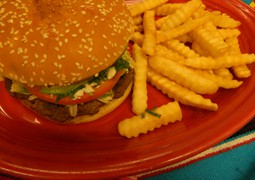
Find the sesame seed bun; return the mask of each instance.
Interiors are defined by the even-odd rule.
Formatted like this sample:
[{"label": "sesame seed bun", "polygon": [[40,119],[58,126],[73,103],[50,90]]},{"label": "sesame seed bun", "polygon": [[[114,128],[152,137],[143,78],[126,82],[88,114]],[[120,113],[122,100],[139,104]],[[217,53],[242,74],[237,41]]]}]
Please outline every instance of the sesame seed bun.
[{"label": "sesame seed bun", "polygon": [[93,0],[83,1],[85,0],[48,0],[16,1],[2,0],[0,3],[0,15],[1,19],[0,24],[0,74],[10,79],[26,84],[38,86],[45,86],[54,85],[58,86],[71,84],[90,77],[112,65],[116,60],[125,50],[132,32],[132,19],[126,6],[122,0],[103,1]]}]

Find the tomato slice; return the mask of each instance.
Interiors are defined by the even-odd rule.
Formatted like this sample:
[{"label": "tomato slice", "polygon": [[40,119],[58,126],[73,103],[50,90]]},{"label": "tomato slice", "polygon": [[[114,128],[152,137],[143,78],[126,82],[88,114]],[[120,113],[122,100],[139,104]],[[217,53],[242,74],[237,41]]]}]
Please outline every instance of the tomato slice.
[{"label": "tomato slice", "polygon": [[98,98],[104,94],[109,91],[113,88],[120,78],[122,74],[122,71],[118,71],[114,77],[112,79],[102,82],[101,83],[98,87],[94,88],[94,90],[93,95],[85,93],[80,97],[76,99],[72,99],[72,98],[68,96],[64,97],[57,101],[57,95],[55,95],[45,94],[41,92],[42,87],[40,86],[31,87],[27,86],[26,87],[29,92],[38,97],[38,98],[43,100],[49,102],[62,105],[71,105],[83,103],[91,101]]}]

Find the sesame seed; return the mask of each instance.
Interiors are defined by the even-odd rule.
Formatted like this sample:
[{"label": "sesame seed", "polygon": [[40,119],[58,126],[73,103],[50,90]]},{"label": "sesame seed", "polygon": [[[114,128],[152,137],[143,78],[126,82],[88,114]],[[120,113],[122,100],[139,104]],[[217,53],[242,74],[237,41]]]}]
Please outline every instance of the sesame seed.
[{"label": "sesame seed", "polygon": [[60,47],[63,45],[62,41],[59,41],[58,43]]},{"label": "sesame seed", "polygon": [[64,40],[65,43],[68,43],[69,40],[66,38]]},{"label": "sesame seed", "polygon": [[69,33],[70,31],[70,29],[66,29],[65,32],[65,33]]},{"label": "sesame seed", "polygon": [[35,67],[36,63],[35,65],[35,62],[31,62],[32,67]]},{"label": "sesame seed", "polygon": [[24,60],[27,59],[29,59],[29,56],[26,56],[26,55],[22,57]]},{"label": "sesame seed", "polygon": [[46,59],[47,59],[47,54],[43,54],[43,58]]},{"label": "sesame seed", "polygon": [[82,55],[83,53],[83,51],[79,50],[77,50],[78,53]]},{"label": "sesame seed", "polygon": [[54,49],[59,52],[60,50],[60,48],[59,47],[55,47]]},{"label": "sesame seed", "polygon": [[15,52],[15,50],[13,48],[10,52],[10,54],[14,54]]}]

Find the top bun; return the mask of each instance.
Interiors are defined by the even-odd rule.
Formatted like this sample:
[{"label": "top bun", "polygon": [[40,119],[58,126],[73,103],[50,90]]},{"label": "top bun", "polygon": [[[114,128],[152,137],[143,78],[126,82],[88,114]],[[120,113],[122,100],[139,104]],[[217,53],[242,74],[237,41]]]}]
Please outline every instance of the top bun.
[{"label": "top bun", "polygon": [[12,1],[8,0],[0,0],[0,71],[5,77],[25,84],[41,86],[67,85],[90,77],[112,65],[125,49],[132,33],[132,19],[126,6],[123,0],[113,0],[109,1],[101,0],[33,0],[29,1],[21,0]]}]

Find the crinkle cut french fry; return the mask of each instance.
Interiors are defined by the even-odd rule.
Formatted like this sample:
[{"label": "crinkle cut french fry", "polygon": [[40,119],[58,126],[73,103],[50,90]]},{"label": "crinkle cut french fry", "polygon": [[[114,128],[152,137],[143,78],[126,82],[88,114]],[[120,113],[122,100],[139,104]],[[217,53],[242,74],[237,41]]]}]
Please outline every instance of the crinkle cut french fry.
[{"label": "crinkle cut french fry", "polygon": [[200,0],[191,0],[189,1],[183,5],[180,9],[176,10],[173,14],[167,16],[166,20],[165,21],[160,28],[161,30],[165,31],[172,28],[179,26],[181,24],[189,18],[191,17],[192,13],[196,11],[202,5],[202,1]]},{"label": "crinkle cut french fry", "polygon": [[156,33],[155,16],[155,11],[153,10],[149,10],[151,11],[146,11],[144,14],[143,19],[144,35],[144,39],[142,47],[143,50],[146,54],[151,56],[155,54],[156,38]]},{"label": "crinkle cut french fry", "polygon": [[142,32],[144,30],[142,25],[135,25],[137,26],[133,26],[133,31],[136,32]]},{"label": "crinkle cut french fry", "polygon": [[199,27],[190,32],[190,34],[195,41],[202,47],[208,51],[209,51],[212,56],[215,57],[223,55],[229,50],[229,45],[225,42],[223,38],[218,38],[220,37],[216,36],[210,31],[202,26]]},{"label": "crinkle cut french fry", "polygon": [[200,55],[198,54],[188,46],[187,46],[183,43],[182,43],[179,41],[175,39],[168,41],[163,44],[165,44],[167,48],[172,49],[174,51],[187,58],[194,57],[199,57]]},{"label": "crinkle cut french fry", "polygon": [[144,38],[144,35],[139,32],[134,32],[131,38],[131,42],[132,41],[140,46],[142,46]]},{"label": "crinkle cut french fry", "polygon": [[195,92],[199,94],[212,94],[218,91],[219,86],[213,81],[202,76],[196,72],[194,70],[180,64],[164,57],[158,56],[154,56],[149,58],[149,63],[150,67],[164,75],[170,79]]},{"label": "crinkle cut french fry", "polygon": [[188,33],[194,29],[208,21],[208,20],[212,17],[208,15],[206,16],[194,19],[187,20],[186,22],[181,25],[174,28],[172,28],[162,32],[159,31],[159,36],[158,34],[157,41],[158,43],[162,42],[176,38],[180,36]]},{"label": "crinkle cut french fry", "polygon": [[132,17],[134,17],[143,13],[148,10],[150,10],[159,6],[169,1],[167,0],[156,0],[158,1],[152,0],[145,0],[141,2],[133,5],[128,6],[128,8],[130,12]]},{"label": "crinkle cut french fry", "polygon": [[138,25],[142,24],[142,20],[143,20],[141,15],[138,15],[134,17],[133,18],[134,25]]},{"label": "crinkle cut french fry", "polygon": [[220,87],[224,88],[225,89],[237,88],[238,87],[244,82],[236,80],[235,79],[231,79],[227,77],[227,78],[221,76],[215,75],[217,74],[206,72],[208,71],[201,70],[197,70],[197,72],[201,74],[201,76],[207,77],[207,78],[212,80],[216,82],[219,86]]},{"label": "crinkle cut french fry", "polygon": [[183,34],[183,35],[178,36],[176,39],[183,43],[192,43],[193,41],[192,37],[187,34]]},{"label": "crinkle cut french fry", "polygon": [[134,80],[133,90],[132,99],[132,110],[136,115],[141,114],[146,110],[147,106],[147,98],[148,100],[147,93],[147,83],[146,85],[147,79],[147,64],[148,64],[146,55],[144,53],[140,47],[136,44],[134,44],[133,47],[134,60],[136,61],[134,68],[135,73]]},{"label": "crinkle cut french fry", "polygon": [[218,69],[213,69],[213,72],[217,75],[223,77],[227,79],[233,79],[233,75],[228,68],[220,68]]},{"label": "crinkle cut french fry", "polygon": [[235,55],[227,55],[216,58],[208,57],[207,57],[187,58],[185,61],[181,61],[181,63],[187,66],[200,69],[213,69],[228,68],[239,65],[245,64],[249,64],[255,62],[255,54],[237,54]]},{"label": "crinkle cut french fry", "polygon": [[[251,71],[248,67],[247,65],[241,65],[237,66],[233,66],[232,69],[235,75],[239,78],[247,78],[251,76]],[[238,37],[233,37],[231,38],[227,38],[225,41],[230,45],[230,49],[229,54],[240,54],[241,52],[238,39],[236,38]]]},{"label": "crinkle cut french fry", "polygon": [[233,66],[232,68],[235,75],[239,78],[247,78],[251,76],[251,70],[246,66],[248,65],[241,65],[237,66]]},{"label": "crinkle cut french fry", "polygon": [[164,16],[169,15],[175,12],[175,11],[183,6],[183,3],[168,3],[164,4],[156,8],[155,9],[155,14],[158,16]]},{"label": "crinkle cut french fry", "polygon": [[162,45],[158,44],[157,46],[156,44],[155,51],[156,51],[155,55],[160,56],[161,56],[165,57],[174,61],[181,61],[185,60],[184,56],[182,56],[176,52],[173,51]]},{"label": "crinkle cut french fry", "polygon": [[145,112],[144,116],[140,115],[138,116],[134,116],[130,118],[125,119],[119,122],[118,126],[118,130],[121,135],[124,136],[128,138],[137,137],[141,134],[145,134],[149,132],[149,131],[153,131],[155,128],[159,128],[163,125],[166,125],[170,123],[173,123],[182,119],[182,112],[180,108],[179,104],[176,100],[175,102],[170,102],[157,108],[156,107],[155,113],[161,116],[159,117],[155,116]]},{"label": "crinkle cut french fry", "polygon": [[214,16],[212,20],[214,25],[221,28],[236,28],[240,26],[242,24],[239,21],[235,20],[228,15],[224,13]]},{"label": "crinkle cut french fry", "polygon": [[197,94],[169,79],[161,75],[154,70],[150,68],[149,69],[147,74],[148,76],[148,82],[149,82],[158,89],[162,91],[163,93],[168,95],[168,97],[173,98],[177,101],[183,104],[208,110],[215,111],[219,108],[217,104],[212,102],[210,99],[206,99],[200,95]]},{"label": "crinkle cut french fry", "polygon": [[202,56],[206,56],[204,57],[210,56],[210,52],[206,49],[205,49],[201,46],[195,41],[193,41],[192,44],[192,46],[191,46],[193,50]]},{"label": "crinkle cut french fry", "polygon": [[219,32],[223,39],[231,38],[236,37],[237,37],[242,33],[237,29],[218,29]]}]

